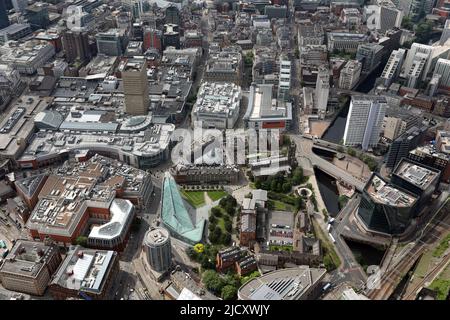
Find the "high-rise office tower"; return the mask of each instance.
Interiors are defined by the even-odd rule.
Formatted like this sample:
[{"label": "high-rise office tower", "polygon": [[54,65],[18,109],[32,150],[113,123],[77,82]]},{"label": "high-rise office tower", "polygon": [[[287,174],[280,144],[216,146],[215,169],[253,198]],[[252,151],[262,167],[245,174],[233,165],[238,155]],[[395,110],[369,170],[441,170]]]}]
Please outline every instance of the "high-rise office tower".
[{"label": "high-rise office tower", "polygon": [[315,108],[319,114],[325,115],[327,108],[329,95],[329,91],[330,87],[329,80],[330,75],[327,67],[321,66],[318,70],[317,81],[316,79],[315,100]]},{"label": "high-rise office tower", "polygon": [[28,5],[28,0],[12,0],[12,4],[16,12],[19,12],[24,13],[26,8]]},{"label": "high-rise office tower", "polygon": [[439,82],[439,86],[442,87],[446,88],[448,90],[450,87],[450,60],[440,58],[437,62],[434,70],[434,74],[432,75],[439,75],[440,77]]},{"label": "high-rise office tower", "polygon": [[406,51],[403,49],[393,50],[388,60],[387,64],[386,64],[382,73],[381,78],[383,81],[384,86],[388,87],[395,81],[399,74],[404,60],[405,54]]},{"label": "high-rise office tower", "polygon": [[147,70],[145,60],[132,59],[127,61],[122,72],[123,83],[125,99],[125,110],[128,114],[137,115],[147,115],[149,104],[149,92],[147,76]]},{"label": "high-rise office tower", "polygon": [[381,96],[367,96],[352,96],[345,128],[344,133],[344,144],[350,146],[361,146],[363,150],[368,150],[369,147],[376,146],[379,140],[387,103],[386,98]]},{"label": "high-rise office tower", "polygon": [[154,48],[158,50],[160,52],[162,52],[162,32],[163,31],[152,28],[145,28],[144,32],[143,41],[143,45],[144,51],[148,50],[150,48]]},{"label": "high-rise office tower", "polygon": [[69,30],[65,30],[62,37],[63,48],[68,62],[72,62],[76,60],[84,61],[91,58],[92,55],[90,51],[89,43],[88,38],[88,34],[84,32],[78,32]]},{"label": "high-rise office tower", "polygon": [[180,25],[180,13],[178,8],[174,5],[170,5],[166,8],[165,13],[165,23],[168,24],[173,24]]},{"label": "high-rise office tower", "polygon": [[0,1],[0,29],[2,29],[6,27],[10,24],[6,7],[5,1]]}]

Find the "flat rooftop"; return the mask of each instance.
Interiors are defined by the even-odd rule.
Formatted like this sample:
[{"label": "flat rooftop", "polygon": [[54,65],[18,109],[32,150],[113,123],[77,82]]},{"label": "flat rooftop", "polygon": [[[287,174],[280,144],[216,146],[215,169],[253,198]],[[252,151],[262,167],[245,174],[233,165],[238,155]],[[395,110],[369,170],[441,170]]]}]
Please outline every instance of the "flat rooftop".
[{"label": "flat rooftop", "polygon": [[[123,225],[132,210],[132,205],[128,200],[116,199],[117,190],[120,190],[122,195],[129,196],[138,194],[145,189],[149,181],[147,173],[112,159],[96,155],[86,162],[68,162],[53,171],[46,181],[39,194],[39,200],[32,212],[26,226],[41,233],[59,235],[70,237],[89,208],[109,210],[111,215],[111,221],[91,232],[93,237],[113,237],[116,229]],[[107,228],[115,222],[113,230]],[[104,233],[106,227],[108,232]]]},{"label": "flat rooftop", "polygon": [[21,96],[0,123],[0,154],[5,157],[16,158],[23,144],[34,131],[34,116],[43,110],[47,109],[52,100],[50,97],[40,98],[36,96]]},{"label": "flat rooftop", "polygon": [[117,253],[113,251],[109,251],[88,249],[77,246],[71,248],[63,262],[51,281],[51,285],[57,285],[63,288],[74,290],[96,293],[101,293],[108,278],[109,272],[111,269],[117,256]]},{"label": "flat rooftop", "polygon": [[299,266],[295,268],[287,268],[273,271],[251,280],[242,286],[239,290],[238,295],[241,300],[299,300],[307,293],[310,288],[322,280],[326,273],[325,269],[310,268],[307,266]]},{"label": "flat rooftop", "polygon": [[288,120],[292,119],[292,107],[291,103],[278,100],[274,98],[272,92],[273,88],[273,84],[259,84],[261,85],[252,86],[250,90],[250,94],[247,111],[244,118],[251,120],[269,120],[273,119],[280,120]]},{"label": "flat rooftop", "polygon": [[55,247],[45,245],[43,242],[38,242],[26,240],[17,240],[17,241],[6,258],[4,262],[0,267],[0,272],[5,272],[23,276],[29,278],[35,278],[45,266],[45,257],[55,250]]},{"label": "flat rooftop", "polygon": [[241,87],[232,83],[203,82],[197,94],[197,100],[193,108],[193,112],[197,114],[210,113],[218,114],[222,113],[227,115],[234,112],[232,111],[239,107],[241,98]]},{"label": "flat rooftop", "polygon": [[389,184],[379,177],[375,175],[367,182],[366,190],[373,199],[379,203],[397,207],[411,207],[417,201],[417,197],[400,190]]},{"label": "flat rooftop", "polygon": [[423,190],[427,189],[429,186],[439,178],[440,172],[429,169],[409,161],[404,158],[397,166],[394,172],[398,177],[400,177],[406,181]]}]

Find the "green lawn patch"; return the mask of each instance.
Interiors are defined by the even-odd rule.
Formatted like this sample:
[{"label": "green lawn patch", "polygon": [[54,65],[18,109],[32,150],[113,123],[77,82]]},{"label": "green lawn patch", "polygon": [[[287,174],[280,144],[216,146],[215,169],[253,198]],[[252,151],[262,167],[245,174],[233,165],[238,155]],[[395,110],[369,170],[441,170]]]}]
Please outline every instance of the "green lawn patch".
[{"label": "green lawn patch", "polygon": [[426,275],[428,269],[432,258],[432,253],[431,251],[427,251],[421,258],[414,272],[415,275],[422,278]]},{"label": "green lawn patch", "polygon": [[209,198],[213,201],[216,201],[226,196],[228,193],[224,191],[208,191],[207,193]]},{"label": "green lawn patch", "polygon": [[450,280],[447,280],[438,278],[434,280],[429,287],[429,288],[437,291],[437,299],[440,300],[445,300],[447,297],[449,293],[450,287]]},{"label": "green lawn patch", "polygon": [[200,207],[205,204],[205,202],[204,191],[188,191],[182,190],[181,193],[184,198],[194,207],[196,208]]},{"label": "green lawn patch", "polygon": [[287,211],[291,212],[293,211],[293,207],[290,205],[280,201],[276,200],[274,200],[270,199],[269,202],[273,209],[279,211]]},{"label": "green lawn patch", "polygon": [[293,251],[293,247],[289,245],[270,245],[269,248],[270,251],[286,251],[291,252]]},{"label": "green lawn patch", "polygon": [[340,266],[341,262],[339,257],[334,249],[334,247],[330,240],[328,235],[324,234],[317,222],[313,220],[313,225],[316,237],[320,239],[323,251],[324,259],[324,264],[328,271],[334,270]]},{"label": "green lawn patch", "polygon": [[450,236],[450,232],[439,244],[435,249],[433,252],[433,256],[438,258],[442,256],[445,251],[449,248]]}]

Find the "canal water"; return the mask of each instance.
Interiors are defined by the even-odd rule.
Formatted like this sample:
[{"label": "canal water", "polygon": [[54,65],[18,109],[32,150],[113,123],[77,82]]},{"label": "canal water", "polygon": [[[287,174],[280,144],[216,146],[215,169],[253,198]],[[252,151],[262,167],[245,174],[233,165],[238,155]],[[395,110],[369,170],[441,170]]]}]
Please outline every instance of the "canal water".
[{"label": "canal water", "polygon": [[339,144],[341,141],[344,135],[344,133],[346,122],[347,117],[349,109],[349,103],[342,108],[337,116],[330,125],[324,133],[322,137],[322,139],[333,143]]},{"label": "canal water", "polygon": [[321,196],[326,207],[328,212],[329,216],[334,217],[339,213],[338,190],[336,184],[336,179],[319,169],[315,168],[314,171],[315,175],[318,185]]},{"label": "canal water", "polygon": [[380,250],[372,246],[358,242],[353,241],[346,239],[345,240],[353,254],[358,263],[362,266],[365,271],[367,266],[374,265],[380,265],[383,258],[385,252],[384,250]]}]

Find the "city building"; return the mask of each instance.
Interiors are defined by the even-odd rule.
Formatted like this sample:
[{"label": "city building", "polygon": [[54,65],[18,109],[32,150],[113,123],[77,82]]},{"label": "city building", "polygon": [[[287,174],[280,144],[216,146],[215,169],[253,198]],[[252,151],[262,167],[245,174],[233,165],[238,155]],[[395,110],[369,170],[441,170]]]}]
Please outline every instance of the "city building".
[{"label": "city building", "polygon": [[441,175],[440,180],[448,183],[450,179],[450,155],[442,153],[436,150],[435,146],[429,145],[418,147],[410,151],[407,158],[422,165],[425,165],[441,171]]},{"label": "city building", "polygon": [[235,268],[235,263],[239,261],[240,261],[243,256],[243,252],[240,247],[234,246],[233,246],[228,248],[221,250],[217,253],[216,260],[216,270],[219,272],[224,272],[230,269],[231,268]]},{"label": "city building", "polygon": [[365,34],[357,33],[332,32],[331,32],[327,32],[327,38],[328,36],[327,43],[328,51],[332,52],[335,51],[355,52],[357,51],[359,45],[368,42],[369,37]]},{"label": "city building", "polygon": [[17,194],[20,197],[31,211],[36,205],[38,201],[38,196],[48,177],[48,175],[44,174],[37,175],[21,179],[17,179],[14,183]]},{"label": "city building", "polygon": [[362,20],[362,17],[360,11],[356,8],[343,8],[340,15],[340,20],[350,28],[351,27],[356,27],[360,25]]},{"label": "city building", "polygon": [[31,40],[23,43],[9,42],[4,47],[6,52],[0,57],[0,61],[19,71],[22,74],[33,75],[40,68],[46,64],[55,54],[55,47],[45,41],[37,40]]},{"label": "city building", "polygon": [[[419,81],[424,80],[427,75],[431,65],[433,52],[434,48],[428,45],[413,43],[411,47],[408,51],[404,62],[402,71],[401,76],[408,79],[407,80],[413,82],[413,80],[409,80],[410,79],[414,78],[414,81]],[[408,87],[412,87],[409,83]]]},{"label": "city building", "polygon": [[446,90],[450,90],[450,60],[439,58],[435,66],[433,76],[439,75],[439,87],[440,87]]},{"label": "city building", "polygon": [[76,60],[82,61],[82,62],[90,59],[92,55],[90,49],[88,35],[86,32],[75,31],[69,30],[64,30],[62,37],[62,44],[66,59],[69,62],[73,62]]},{"label": "city building", "polygon": [[361,73],[370,73],[378,67],[384,54],[384,47],[378,44],[372,43],[368,43],[366,44],[362,44],[358,46],[356,55],[356,59],[362,63],[362,68]]},{"label": "city building", "polygon": [[367,183],[364,189],[358,211],[358,216],[364,224],[366,228],[371,231],[389,234],[398,234],[403,233],[410,223],[416,212],[416,208],[418,197],[412,194],[388,183],[376,174],[373,174]]},{"label": "city building", "polygon": [[299,46],[300,47],[311,45],[323,45],[325,39],[323,27],[321,24],[300,24],[298,28],[298,32]]},{"label": "city building", "polygon": [[340,72],[339,81],[339,88],[348,90],[352,90],[357,84],[359,82],[361,71],[362,66],[361,62],[360,62],[356,60],[349,60],[341,70]]},{"label": "city building", "polygon": [[16,41],[27,36],[31,34],[32,32],[30,25],[25,23],[26,24],[13,23],[15,24],[12,24],[7,27],[0,30],[0,45],[4,45],[6,42],[11,41]]},{"label": "city building", "polygon": [[317,66],[325,64],[328,60],[327,58],[328,56],[327,46],[325,45],[305,45],[307,46],[302,46],[299,48],[300,60],[301,64],[304,65],[313,65]]},{"label": "city building", "polygon": [[173,24],[180,25],[181,20],[180,13],[178,7],[172,4],[171,4],[165,8],[165,23],[168,24]]},{"label": "city building", "polygon": [[450,154],[450,132],[445,130],[437,130],[436,135],[436,149],[440,152],[447,154]]},{"label": "city building", "polygon": [[119,260],[118,253],[114,251],[110,251],[87,249],[80,246],[71,246],[61,265],[58,270],[54,275],[49,286],[49,291],[53,298],[57,300],[65,300],[71,298],[89,300],[97,300],[112,299],[110,289],[117,280],[119,269]]},{"label": "city building", "polygon": [[16,12],[24,13],[26,8],[27,8],[28,4],[28,0],[12,0],[12,4]]},{"label": "city building", "polygon": [[392,184],[406,190],[419,197],[418,204],[419,211],[420,210],[428,205],[434,192],[438,185],[441,172],[433,168],[423,165],[421,165],[409,159],[403,158],[395,168],[392,174],[391,181]]},{"label": "city building", "polygon": [[2,122],[0,122],[0,159],[4,160],[8,159],[13,161],[19,158],[27,147],[27,144],[31,139],[35,131],[35,125],[33,119],[38,113],[48,108],[53,99],[50,97],[40,98],[36,96],[21,96],[5,116]]},{"label": "city building", "polygon": [[401,159],[407,157],[409,152],[417,146],[421,144],[425,137],[427,129],[424,125],[420,127],[413,127],[407,130],[397,137],[392,143],[390,147],[388,155],[386,161],[386,166],[391,169],[395,167],[399,163]]},{"label": "city building", "polygon": [[278,5],[269,5],[264,7],[264,14],[270,19],[279,19],[286,18],[287,14],[288,11],[287,6],[283,5],[282,6]]},{"label": "city building", "polygon": [[326,269],[311,268],[307,266],[298,266],[298,267],[276,270],[263,275],[260,277],[252,279],[238,289],[238,300],[312,300],[317,298],[320,294],[322,289],[321,285],[326,273]]},{"label": "city building", "polygon": [[250,86],[250,91],[247,110],[244,116],[244,122],[247,128],[262,129],[277,128],[281,130],[285,130],[289,128],[292,121],[292,106],[291,102],[278,100],[273,97],[273,85],[267,84],[258,84]]},{"label": "city building", "polygon": [[42,296],[45,292],[53,274],[57,269],[61,262],[61,256],[57,246],[48,242],[38,242],[22,239],[18,239],[0,267],[0,281],[3,287],[9,290],[25,293],[38,296]]},{"label": "city building", "polygon": [[400,28],[403,17],[403,12],[396,7],[390,0],[382,0],[377,2],[377,4],[365,6],[364,10],[367,18],[367,25],[382,33],[384,33],[388,30],[396,28]]},{"label": "city building", "polygon": [[400,73],[403,63],[406,51],[403,49],[393,50],[385,66],[381,75],[381,78],[385,87],[388,87],[396,80]]},{"label": "city building", "polygon": [[97,50],[98,53],[110,56],[121,56],[124,52],[124,50],[128,41],[124,38],[126,37],[123,30],[117,29],[111,29],[106,32],[100,32],[96,34]]},{"label": "city building", "polygon": [[315,99],[314,104],[315,104],[315,108],[320,117],[324,117],[326,115],[330,88],[330,72],[328,68],[324,66],[320,66],[318,70],[315,90],[314,95]]},{"label": "city building", "polygon": [[178,184],[212,185],[234,184],[238,182],[240,169],[237,166],[231,165],[187,164],[179,163],[171,168],[170,172]]},{"label": "city building", "polygon": [[166,171],[162,185],[161,218],[163,226],[169,231],[172,236],[192,245],[202,242],[204,235],[205,219],[200,219],[194,222],[186,208],[177,185],[173,177]]},{"label": "city building", "polygon": [[235,268],[238,275],[242,277],[247,275],[256,270],[257,270],[257,262],[254,256],[248,256],[244,257],[240,260],[235,262]]},{"label": "city building", "polygon": [[352,96],[344,132],[344,145],[351,146],[361,146],[363,150],[368,150],[369,147],[377,146],[379,139],[384,116],[387,103],[386,98],[381,96]]},{"label": "city building", "polygon": [[150,200],[153,187],[149,174],[112,159],[96,155],[84,162],[67,162],[54,173],[48,177],[38,196],[39,200],[33,210],[27,223],[27,227],[32,237],[43,239],[49,237],[61,245],[73,243],[80,235],[86,235],[88,239],[88,244],[93,246],[113,248],[117,250],[122,250],[127,240],[127,236],[133,216],[133,207],[140,211],[147,206]]},{"label": "city building", "polygon": [[122,72],[123,85],[125,98],[125,112],[132,115],[147,115],[150,104],[149,97],[149,86],[147,78],[147,67],[144,60],[138,60],[134,59],[127,62]]},{"label": "city building", "polygon": [[277,95],[278,99],[286,101],[290,99],[290,97],[289,93],[291,86],[291,62],[292,61],[281,58],[280,57],[279,74],[278,91]]},{"label": "city building", "polygon": [[450,37],[450,19],[447,19],[445,22],[445,23],[441,36],[439,43],[439,45],[444,45]]},{"label": "city building", "polygon": [[163,37],[162,32],[161,30],[150,28],[146,28],[144,29],[143,38],[143,48],[144,52],[151,48],[158,50],[158,52],[162,52],[163,47],[162,44]]},{"label": "city building", "polygon": [[218,52],[211,53],[207,62],[203,77],[203,81],[214,82],[232,82],[240,86],[242,80],[243,64],[241,52],[234,47],[231,47]]},{"label": "city building", "polygon": [[50,24],[48,5],[47,3],[34,3],[34,4],[27,6],[25,10],[25,16],[28,22],[33,30],[46,29]]},{"label": "city building", "polygon": [[192,122],[193,126],[200,121],[200,125],[206,128],[229,129],[233,128],[238,118],[239,114],[242,95],[240,86],[233,83],[209,82],[203,82],[200,87],[197,94],[197,99],[192,110]]},{"label": "city building", "polygon": [[105,224],[99,225],[94,225],[89,232],[87,242],[87,246],[95,248],[108,249],[112,249],[117,251],[121,251],[125,249],[125,244],[126,244],[132,222],[135,216],[134,207],[130,200],[120,199],[115,199],[111,204],[110,209],[110,216],[106,219],[102,220],[101,216],[99,220]]},{"label": "city building", "polygon": [[165,49],[169,47],[173,47],[179,50],[181,46],[180,41],[180,37],[179,26],[175,24],[165,24],[164,26],[163,39],[163,43],[164,49]]},{"label": "city building", "polygon": [[8,10],[7,12],[5,1],[0,1],[0,29],[2,29],[7,27],[11,24],[10,23],[8,16]]},{"label": "city building", "polygon": [[158,227],[159,228],[149,229],[144,237],[143,246],[146,253],[147,261],[152,268],[154,270],[161,273],[166,272],[170,268],[172,261],[171,245],[169,232],[166,229]]}]

